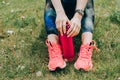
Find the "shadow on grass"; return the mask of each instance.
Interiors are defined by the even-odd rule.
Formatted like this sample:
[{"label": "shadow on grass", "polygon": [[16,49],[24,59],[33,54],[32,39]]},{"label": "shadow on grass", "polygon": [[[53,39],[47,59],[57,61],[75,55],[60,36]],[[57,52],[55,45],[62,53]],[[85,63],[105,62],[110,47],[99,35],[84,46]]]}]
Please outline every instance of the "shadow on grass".
[{"label": "shadow on grass", "polygon": [[30,57],[31,63],[30,61],[30,66],[33,66],[31,67],[35,70],[33,70],[34,72],[38,71],[38,70],[42,72],[43,75],[46,74],[47,70],[47,66],[48,58],[47,46],[45,44],[46,35],[44,27],[43,23],[41,26],[43,27],[40,29],[40,34],[39,35],[32,44],[30,53]]},{"label": "shadow on grass", "polygon": [[112,12],[110,16],[110,18],[111,22],[115,24],[120,25],[120,11],[116,10]]},{"label": "shadow on grass", "polygon": [[46,52],[45,48],[46,50],[45,40],[47,36],[45,32],[46,32],[44,28],[44,26],[41,30],[41,31],[38,38],[36,38],[36,39],[32,45],[31,50],[32,54],[31,52],[31,55],[40,54],[42,53],[40,52],[44,52],[44,49]]}]

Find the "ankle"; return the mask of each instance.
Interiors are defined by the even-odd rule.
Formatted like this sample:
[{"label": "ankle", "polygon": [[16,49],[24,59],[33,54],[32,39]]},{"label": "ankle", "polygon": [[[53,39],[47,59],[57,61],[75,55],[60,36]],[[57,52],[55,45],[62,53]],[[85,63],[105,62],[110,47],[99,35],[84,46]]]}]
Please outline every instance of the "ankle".
[{"label": "ankle", "polygon": [[86,32],[82,34],[82,43],[83,45],[90,44],[92,40],[92,33],[90,32]]},{"label": "ankle", "polygon": [[48,40],[48,41],[53,42],[56,44],[59,44],[59,40],[58,36],[54,34],[51,34],[47,36]]}]

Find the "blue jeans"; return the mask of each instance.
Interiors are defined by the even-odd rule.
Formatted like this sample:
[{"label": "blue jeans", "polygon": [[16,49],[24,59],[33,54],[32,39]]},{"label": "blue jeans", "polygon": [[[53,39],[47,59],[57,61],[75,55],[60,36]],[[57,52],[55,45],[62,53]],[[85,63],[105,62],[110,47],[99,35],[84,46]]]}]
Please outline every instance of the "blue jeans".
[{"label": "blue jeans", "polygon": [[[48,35],[51,34],[58,34],[58,32],[56,28],[55,19],[56,21],[56,13],[51,1],[52,0],[46,0],[46,5],[44,13],[44,21],[46,30]],[[88,0],[88,2],[84,11],[84,15],[81,22],[81,29],[82,33],[87,32],[91,32],[92,33],[93,32],[94,20],[94,4],[93,0]],[[76,0],[61,0],[62,4],[63,7],[66,14],[69,19],[70,19],[74,16],[76,4]]]}]

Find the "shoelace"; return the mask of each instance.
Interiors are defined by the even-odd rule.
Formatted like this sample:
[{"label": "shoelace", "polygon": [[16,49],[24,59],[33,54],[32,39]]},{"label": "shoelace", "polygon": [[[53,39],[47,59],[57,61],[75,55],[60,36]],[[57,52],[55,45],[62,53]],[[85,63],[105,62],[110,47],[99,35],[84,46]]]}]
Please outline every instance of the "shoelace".
[{"label": "shoelace", "polygon": [[[58,47],[57,45],[54,49],[53,47],[49,50],[51,50],[50,55],[51,58],[55,58],[60,56],[60,53],[59,55],[60,51]],[[59,51],[59,52],[58,52],[58,51]]]},{"label": "shoelace", "polygon": [[90,44],[94,44],[92,46],[94,50],[95,48],[98,53],[99,51],[101,50],[97,48],[96,43],[93,39]]},{"label": "shoelace", "polygon": [[55,44],[51,44],[51,41],[50,43],[47,39],[46,42],[47,46],[49,46],[49,49],[50,53],[49,51],[50,55],[49,53],[50,58],[54,58],[52,59],[62,56],[60,55],[61,51],[60,53],[60,47],[59,46]]},{"label": "shoelace", "polygon": [[[89,47],[88,45],[81,46],[81,53],[83,53],[79,56],[85,59],[88,59],[92,54],[92,50],[95,49],[96,49],[97,53],[99,50],[96,45],[96,43],[93,39],[90,44],[89,43]],[[85,55],[85,53],[86,53],[86,54]]]}]

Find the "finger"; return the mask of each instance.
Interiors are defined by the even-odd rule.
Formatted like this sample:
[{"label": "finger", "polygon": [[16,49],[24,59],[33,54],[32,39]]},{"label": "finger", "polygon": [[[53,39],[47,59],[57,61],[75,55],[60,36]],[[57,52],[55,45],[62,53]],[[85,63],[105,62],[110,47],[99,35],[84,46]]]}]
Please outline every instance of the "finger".
[{"label": "finger", "polygon": [[67,33],[67,35],[69,35],[73,29],[75,25],[76,24],[72,24],[68,30]]},{"label": "finger", "polygon": [[59,30],[61,35],[63,36],[62,26],[62,22],[60,22],[59,27],[60,27]]},{"label": "finger", "polygon": [[78,26],[78,30],[76,35],[74,36],[78,35],[81,29],[81,26]]},{"label": "finger", "polygon": [[74,37],[78,32],[78,27],[76,25],[75,28],[74,33],[71,34],[71,37]]},{"label": "finger", "polygon": [[58,31],[60,31],[59,28],[60,30],[59,24],[60,23],[56,22],[56,27]]},{"label": "finger", "polygon": [[80,28],[78,26],[76,29],[76,32],[71,35],[73,37],[79,34]]},{"label": "finger", "polygon": [[64,19],[63,24],[63,32],[66,33],[66,21]]},{"label": "finger", "polygon": [[71,36],[76,33],[76,24],[70,33],[69,33],[67,37],[71,37],[69,36],[73,37]]},{"label": "finger", "polygon": [[81,29],[81,26],[79,25],[77,30],[77,34],[74,36],[78,35]]}]

